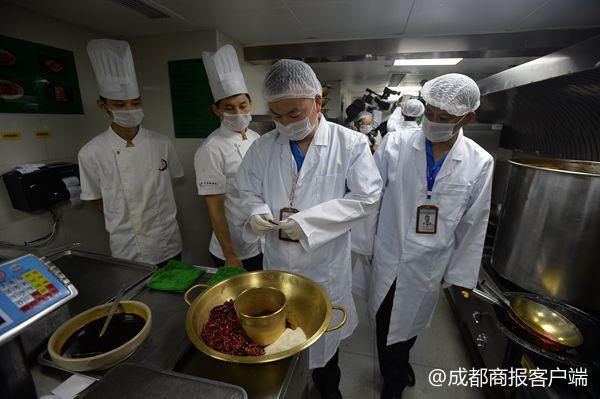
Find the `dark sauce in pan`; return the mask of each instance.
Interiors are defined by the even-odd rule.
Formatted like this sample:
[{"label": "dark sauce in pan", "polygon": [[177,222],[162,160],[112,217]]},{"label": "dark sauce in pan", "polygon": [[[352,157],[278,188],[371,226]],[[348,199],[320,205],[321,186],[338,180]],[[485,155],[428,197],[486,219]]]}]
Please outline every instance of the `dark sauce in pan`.
[{"label": "dark sauce in pan", "polygon": [[62,347],[60,354],[63,356],[73,358],[79,358],[95,356],[108,352],[121,346],[129,341],[141,331],[146,322],[144,318],[138,315],[130,313],[115,313],[104,335],[99,338],[99,334],[103,326],[107,316],[95,320],[82,327],[70,336]]}]

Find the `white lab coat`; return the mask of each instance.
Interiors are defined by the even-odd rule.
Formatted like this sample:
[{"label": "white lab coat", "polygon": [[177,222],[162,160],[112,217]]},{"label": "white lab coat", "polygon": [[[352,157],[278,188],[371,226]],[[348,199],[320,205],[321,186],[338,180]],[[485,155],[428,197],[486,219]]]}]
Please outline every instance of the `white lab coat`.
[{"label": "white lab coat", "polygon": [[[447,156],[436,178],[431,200],[426,201],[426,161],[425,138],[420,128],[407,133],[386,135],[375,157],[384,182],[384,192],[378,217],[373,215],[353,230],[353,250],[364,255],[373,255],[372,263],[359,262],[355,265],[353,286],[355,293],[366,297],[368,304],[368,314],[374,321],[377,311],[395,279],[396,286],[387,344],[392,344],[410,339],[418,334],[429,325],[436,306],[442,282],[473,289],[477,281],[489,213],[493,167],[493,160],[490,154],[460,132],[457,140]],[[416,208],[428,202],[439,207],[437,234],[416,234]]]},{"label": "white lab coat", "polygon": [[404,117],[402,114],[402,109],[398,106],[390,115],[387,120],[387,131],[390,132],[394,131],[398,131],[400,127],[402,122],[404,121]]},{"label": "white lab coat", "polygon": [[[399,123],[390,125],[388,121],[388,134],[396,132],[409,135],[416,130],[420,130],[421,128],[416,121],[407,121],[403,119]],[[393,129],[389,128],[393,125]]]},{"label": "white lab coat", "polygon": [[110,244],[111,252],[114,257],[153,264],[157,264],[179,254],[182,250],[181,236],[176,219],[177,210],[171,182],[172,178],[182,177],[184,172],[171,142],[163,135],[141,127],[133,140],[134,147],[126,148],[126,142],[110,128],[94,138],[81,149],[78,156],[81,185],[81,200],[94,200],[102,198],[104,208],[105,226],[110,236]]},{"label": "white lab coat", "polygon": [[[279,240],[277,228],[265,236],[264,268],[289,271],[303,275],[318,283],[325,290],[333,304],[346,307],[348,319],[343,329],[324,334],[310,349],[309,368],[322,367],[335,353],[341,340],[351,335],[358,322],[356,311],[351,291],[351,251],[350,230],[357,222],[376,210],[382,187],[381,180],[369,148],[368,140],[363,135],[328,121],[321,115],[318,130],[308,150],[298,178],[295,206],[300,212],[290,217],[301,226],[307,238],[296,244]],[[274,129],[257,140],[247,153],[237,174],[237,183],[244,206],[251,209],[251,214],[271,213],[277,221],[281,208],[288,207],[292,181],[292,169],[296,171],[288,140]],[[245,238],[252,241],[258,238],[247,223],[244,230]],[[330,325],[336,325],[341,319],[339,312],[334,312]]]},{"label": "white lab coat", "polygon": [[[221,126],[210,134],[196,153],[194,159],[197,186],[199,195],[206,195],[225,194],[224,208],[229,228],[230,237],[238,257],[243,260],[256,256],[260,253],[260,243],[246,243],[242,238],[242,229],[249,215],[247,209],[242,206],[240,197],[235,184],[235,175],[248,149],[253,142],[260,137],[257,133],[249,129],[246,133],[247,139],[242,141],[242,135],[225,127]],[[210,241],[209,252],[220,259],[225,259],[222,249],[214,233]]]},{"label": "white lab coat", "polygon": [[399,126],[398,131],[402,132],[404,134],[411,134],[408,132],[411,132],[415,130],[419,130],[421,129],[419,125],[418,125],[416,121],[410,121],[402,120]]}]

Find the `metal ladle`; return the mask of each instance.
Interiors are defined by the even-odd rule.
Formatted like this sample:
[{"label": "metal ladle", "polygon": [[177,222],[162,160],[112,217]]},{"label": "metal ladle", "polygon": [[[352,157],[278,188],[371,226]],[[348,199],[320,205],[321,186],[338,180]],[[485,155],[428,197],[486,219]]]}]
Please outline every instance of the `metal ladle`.
[{"label": "metal ladle", "polygon": [[102,337],[106,331],[110,322],[111,321],[118,306],[124,294],[125,290],[125,285],[122,285],[119,289],[119,290],[113,301],[112,305],[108,313],[106,321],[105,321],[101,330],[98,337]]}]

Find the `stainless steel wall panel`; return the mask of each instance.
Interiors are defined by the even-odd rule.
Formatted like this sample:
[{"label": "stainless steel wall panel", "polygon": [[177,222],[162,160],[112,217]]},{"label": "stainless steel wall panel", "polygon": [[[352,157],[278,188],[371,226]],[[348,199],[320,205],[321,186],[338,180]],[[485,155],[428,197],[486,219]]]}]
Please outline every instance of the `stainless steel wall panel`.
[{"label": "stainless steel wall panel", "polygon": [[[479,121],[489,123],[502,123],[504,127],[501,135],[500,146],[506,148],[553,158],[588,160],[600,161],[600,67],[594,69],[550,79],[489,94],[482,97],[482,102],[478,114]],[[597,50],[600,58],[600,46]]]}]

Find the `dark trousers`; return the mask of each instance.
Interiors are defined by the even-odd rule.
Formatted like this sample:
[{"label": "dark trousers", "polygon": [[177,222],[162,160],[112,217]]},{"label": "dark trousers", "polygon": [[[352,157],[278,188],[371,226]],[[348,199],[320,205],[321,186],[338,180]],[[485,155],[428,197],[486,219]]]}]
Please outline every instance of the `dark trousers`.
[{"label": "dark trousers", "polygon": [[338,364],[339,349],[332,358],[328,361],[324,367],[313,369],[312,376],[315,386],[321,395],[324,396],[338,392],[341,376],[341,371]]},{"label": "dark trousers", "polygon": [[406,386],[409,367],[409,352],[416,340],[416,336],[406,341],[396,343],[391,345],[387,345],[387,340],[395,290],[396,286],[395,280],[391,287],[376,314],[376,335],[380,369],[384,382],[384,388],[388,393],[400,395]]},{"label": "dark trousers", "polygon": [[170,260],[176,260],[181,261],[182,253],[179,253],[173,257],[162,262],[157,265],[158,268],[162,268],[166,266]]},{"label": "dark trousers", "polygon": [[[255,256],[241,261],[245,270],[249,271],[254,271],[263,270],[263,254],[259,254]],[[225,265],[225,261],[211,254],[211,256],[214,262],[216,267],[222,267]]]}]

